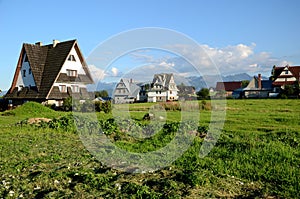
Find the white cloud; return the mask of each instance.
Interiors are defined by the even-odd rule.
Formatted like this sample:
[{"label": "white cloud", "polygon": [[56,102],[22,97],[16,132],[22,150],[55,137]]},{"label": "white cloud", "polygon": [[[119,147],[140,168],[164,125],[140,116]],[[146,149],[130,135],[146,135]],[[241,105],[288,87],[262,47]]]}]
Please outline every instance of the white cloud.
[{"label": "white cloud", "polygon": [[96,67],[95,65],[89,65],[88,67],[92,76],[92,77],[94,81],[95,82],[99,81],[105,78],[106,75],[104,70]]},{"label": "white cloud", "polygon": [[174,67],[175,65],[173,62],[169,63],[165,62],[167,61],[163,61],[161,62],[157,65],[169,68],[170,67]]},{"label": "white cloud", "polygon": [[118,71],[119,71],[116,67],[112,67],[111,71],[113,76],[118,76]]},{"label": "white cloud", "polygon": [[[259,73],[269,73],[273,65],[280,65],[293,64],[286,60],[282,60],[277,58],[272,57],[271,53],[265,52],[255,52],[254,49],[256,46],[255,42],[250,45],[241,44],[228,46],[221,48],[213,48],[207,45],[201,45],[202,49],[201,50],[197,50],[189,48],[189,46],[179,45],[173,45],[177,52],[181,52],[182,56],[191,62],[202,73],[207,74],[215,72],[214,68],[218,68],[221,74],[234,74],[246,72],[252,74]],[[175,66],[183,66],[175,62],[174,62]],[[168,60],[165,62],[171,62],[175,60]]]}]

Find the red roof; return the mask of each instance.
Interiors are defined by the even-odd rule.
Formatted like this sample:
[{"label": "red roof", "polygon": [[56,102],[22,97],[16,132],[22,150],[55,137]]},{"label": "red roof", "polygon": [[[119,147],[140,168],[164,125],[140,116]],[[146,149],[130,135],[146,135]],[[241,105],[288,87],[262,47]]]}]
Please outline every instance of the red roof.
[{"label": "red roof", "polygon": [[[300,66],[284,66],[286,67],[275,67],[274,75],[275,79],[279,78],[284,78],[295,77],[299,82],[300,76]],[[285,81],[275,82],[275,80],[272,84],[275,86],[290,85],[294,84],[296,82],[292,81]],[[287,67],[288,69],[292,74],[292,75],[287,74],[280,75],[284,69]]]},{"label": "red roof", "polygon": [[284,67],[275,67],[275,78],[278,78],[281,73],[285,67],[288,67],[288,69],[293,75],[295,77],[298,79],[300,75],[300,66],[286,66]]},{"label": "red roof", "polygon": [[237,89],[242,87],[242,82],[240,81],[238,82],[217,82],[216,86],[216,90],[219,91],[225,90],[226,91],[233,91]]}]

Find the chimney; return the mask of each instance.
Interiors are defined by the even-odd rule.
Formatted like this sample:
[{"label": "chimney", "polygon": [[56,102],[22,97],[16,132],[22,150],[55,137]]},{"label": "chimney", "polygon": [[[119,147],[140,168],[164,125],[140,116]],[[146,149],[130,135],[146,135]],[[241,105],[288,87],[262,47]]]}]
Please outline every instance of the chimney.
[{"label": "chimney", "polygon": [[261,89],[262,89],[261,76],[261,74],[258,74],[258,88]]},{"label": "chimney", "polygon": [[53,49],[59,42],[60,44],[59,40],[53,40]]},{"label": "chimney", "polygon": [[36,42],[35,45],[42,46],[42,42]]}]

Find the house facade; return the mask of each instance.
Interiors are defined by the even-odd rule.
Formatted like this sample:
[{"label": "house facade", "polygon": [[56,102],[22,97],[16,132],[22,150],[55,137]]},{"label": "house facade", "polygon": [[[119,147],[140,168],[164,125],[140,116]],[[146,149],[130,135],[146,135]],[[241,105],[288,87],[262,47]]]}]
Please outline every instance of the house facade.
[{"label": "house facade", "polygon": [[254,76],[247,86],[244,88],[235,90],[233,93],[233,97],[236,98],[262,98],[277,97],[277,96],[279,93],[273,88],[272,84],[272,80],[262,80],[261,74],[258,74],[258,76]]},{"label": "house facade", "polygon": [[140,100],[140,88],[138,85],[134,83],[132,79],[128,79],[122,78],[118,84],[117,82],[117,84],[114,91],[113,96],[114,103],[118,104],[129,103],[133,103]]},{"label": "house facade", "polygon": [[192,100],[197,99],[196,90],[195,92],[195,87],[191,86],[181,85],[177,85],[178,91],[178,99],[181,100]]},{"label": "house facade", "polygon": [[154,102],[160,102],[173,101],[178,100],[178,91],[179,91],[174,80],[174,77],[172,73],[162,73],[160,74],[155,74],[152,83],[145,84],[141,86],[140,97],[141,95],[141,101]]},{"label": "house facade", "polygon": [[15,72],[12,84],[8,92],[4,97],[6,99],[12,104],[21,104],[27,101],[35,101],[46,104],[54,104],[57,106],[61,106],[64,99],[71,96],[80,99],[87,99],[91,97],[87,90],[86,86],[93,83],[93,80],[89,71],[87,65],[78,45],[77,40],[72,40],[61,42],[54,40],[52,44],[44,45],[40,42],[33,44],[23,44]]},{"label": "house facade", "polygon": [[300,82],[300,66],[287,66],[289,65],[282,67],[278,67],[274,66],[272,72],[273,83],[272,83],[274,87],[279,87],[283,89],[284,89],[285,85],[290,85],[299,84]]},{"label": "house facade", "polygon": [[232,94],[234,90],[242,88],[242,82],[240,81],[234,81],[232,82],[217,82],[216,87],[217,95],[215,96],[220,97],[224,97],[222,96],[228,97],[232,96]]}]

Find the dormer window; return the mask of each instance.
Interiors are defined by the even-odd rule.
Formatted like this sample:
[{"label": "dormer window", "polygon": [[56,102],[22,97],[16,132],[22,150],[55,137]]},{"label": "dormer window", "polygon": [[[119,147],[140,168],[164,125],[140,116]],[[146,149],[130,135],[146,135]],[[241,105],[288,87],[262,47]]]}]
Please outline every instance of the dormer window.
[{"label": "dormer window", "polygon": [[67,75],[72,77],[76,77],[77,75],[77,70],[67,70]]},{"label": "dormer window", "polygon": [[69,55],[68,60],[69,61],[75,61],[76,62],[75,56],[73,55]]}]

